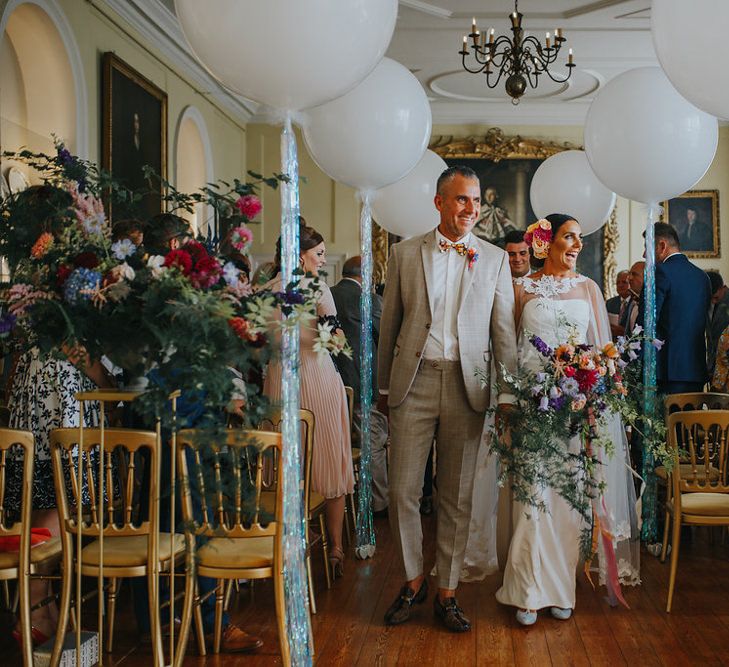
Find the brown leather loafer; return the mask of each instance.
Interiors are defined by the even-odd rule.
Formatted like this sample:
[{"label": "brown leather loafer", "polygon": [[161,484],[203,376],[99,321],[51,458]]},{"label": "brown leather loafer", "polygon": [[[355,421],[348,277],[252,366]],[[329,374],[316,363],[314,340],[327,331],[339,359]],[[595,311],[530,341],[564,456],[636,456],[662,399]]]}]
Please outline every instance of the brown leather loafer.
[{"label": "brown leather loafer", "polygon": [[450,632],[465,632],[471,630],[471,624],[468,618],[464,615],[463,611],[457,604],[456,597],[450,597],[441,602],[437,594],[434,601],[434,611],[435,615]]},{"label": "brown leather loafer", "polygon": [[385,623],[388,625],[398,625],[407,621],[410,616],[410,610],[413,604],[420,604],[424,602],[427,597],[428,586],[426,577],[417,593],[413,589],[406,585],[402,587],[398,597],[388,609],[384,616]]},{"label": "brown leather loafer", "polygon": [[[230,623],[222,629],[221,651],[227,653],[243,653],[255,651],[263,646],[263,642],[260,638],[250,634],[234,624]],[[206,640],[211,643],[214,641],[212,632],[206,636]]]}]

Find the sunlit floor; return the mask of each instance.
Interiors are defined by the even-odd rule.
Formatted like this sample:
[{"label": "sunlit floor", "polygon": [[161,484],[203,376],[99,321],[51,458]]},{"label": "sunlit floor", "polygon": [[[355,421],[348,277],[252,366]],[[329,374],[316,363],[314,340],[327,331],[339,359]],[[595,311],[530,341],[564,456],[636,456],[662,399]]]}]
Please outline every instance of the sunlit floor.
[{"label": "sunlit floor", "polygon": [[[458,599],[473,623],[473,631],[462,635],[449,634],[433,619],[432,600],[416,608],[409,624],[393,628],[383,626],[382,616],[401,586],[401,576],[386,520],[376,520],[378,544],[376,558],[365,562],[347,560],[344,577],[326,591],[319,552],[314,556],[318,612],[313,621],[317,665],[502,665],[717,665],[729,664],[729,546],[717,536],[711,545],[707,529],[697,530],[682,543],[677,587],[672,614],[665,613],[668,565],[643,552],[641,587],[626,589],[625,596],[632,609],[610,608],[599,591],[595,593],[582,575],[578,579],[577,609],[572,619],[563,623],[543,614],[535,626],[527,629],[516,624],[512,609],[499,606],[493,595],[500,583],[499,573],[478,584],[461,585]],[[186,665],[280,665],[271,582],[258,582],[253,589],[243,588],[230,605],[234,622],[265,640],[263,648],[256,655],[197,656],[195,642],[191,638]],[[105,657],[105,664],[139,667],[152,665],[149,649],[139,644],[128,594],[123,594],[117,624],[114,655]],[[7,612],[0,619],[0,657],[0,664],[20,664],[9,632],[13,621]],[[425,520],[431,557],[434,519]]]}]

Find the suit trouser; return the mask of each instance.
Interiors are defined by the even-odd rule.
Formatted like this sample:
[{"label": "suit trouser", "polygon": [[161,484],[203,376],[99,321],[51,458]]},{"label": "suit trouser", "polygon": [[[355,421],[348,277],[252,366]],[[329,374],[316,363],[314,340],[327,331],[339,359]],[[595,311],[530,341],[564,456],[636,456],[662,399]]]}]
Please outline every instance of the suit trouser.
[{"label": "suit trouser", "polygon": [[473,411],[468,400],[459,361],[422,360],[409,392],[403,402],[390,410],[391,443],[390,460],[390,518],[392,530],[403,560],[407,581],[412,580],[423,573],[422,530],[419,506],[425,468],[432,442],[435,437],[438,466],[438,499],[436,561],[440,588],[453,589],[457,587],[468,538],[476,459],[486,413]]},{"label": "suit trouser", "polygon": [[[388,477],[386,445],[388,436],[387,423],[387,417],[372,406],[370,413],[370,433],[371,455],[370,463],[372,498],[372,511],[380,511],[388,508]],[[361,407],[355,407],[353,425],[358,445],[361,440]]]}]

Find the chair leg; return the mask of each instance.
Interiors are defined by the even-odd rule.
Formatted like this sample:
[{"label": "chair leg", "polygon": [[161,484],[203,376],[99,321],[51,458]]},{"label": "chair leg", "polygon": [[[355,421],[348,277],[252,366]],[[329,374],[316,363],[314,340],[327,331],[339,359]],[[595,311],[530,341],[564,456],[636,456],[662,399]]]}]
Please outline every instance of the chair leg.
[{"label": "chair leg", "polygon": [[162,637],[160,610],[160,601],[158,595],[158,589],[152,571],[151,563],[148,567],[147,579],[149,606],[149,613],[152,644],[153,663],[156,667],[159,665],[165,665]]},{"label": "chair leg", "polygon": [[115,618],[116,599],[118,590],[118,579],[114,578],[109,579],[109,590],[107,596],[107,627],[106,650],[108,653],[112,653],[113,647],[113,638]]},{"label": "chair leg", "polygon": [[283,665],[290,665],[290,655],[288,639],[285,620],[285,610],[284,587],[283,574],[280,567],[274,568],[274,575],[273,577],[276,617],[281,655]]},{"label": "chair leg", "polygon": [[345,498],[344,524],[343,539],[344,545],[348,547],[350,544],[350,513],[349,509],[347,505],[347,498]]},{"label": "chair leg", "polygon": [[[61,594],[59,606],[59,613],[55,640],[51,657],[50,664],[54,666],[60,664],[61,653],[69,621],[71,597],[74,570],[73,569],[72,559],[66,548],[64,548],[61,587]],[[72,621],[75,629],[76,623],[75,613],[72,613]]]},{"label": "chair leg", "polygon": [[198,647],[198,652],[200,656],[206,656],[206,651],[205,636],[202,618],[201,605],[199,601],[199,597],[196,593],[196,602],[194,606],[194,617]]},{"label": "chair leg", "polygon": [[312,614],[316,614],[317,613],[315,597],[313,583],[312,570],[310,550],[307,550],[306,555],[306,564],[309,594],[310,606]]},{"label": "chair leg", "polygon": [[10,598],[9,585],[8,580],[3,580],[3,594],[5,606],[9,611],[11,609],[10,605],[11,603]]},{"label": "chair leg", "polygon": [[196,578],[194,571],[187,571],[185,579],[185,586],[181,624],[180,632],[178,637],[175,658],[173,667],[181,667],[186,652],[193,612],[196,590],[195,582]]},{"label": "chair leg", "polygon": [[223,606],[225,595],[225,580],[219,579],[217,582],[215,597],[215,610],[214,633],[214,638],[213,653],[219,655],[222,636],[222,622]]},{"label": "chair leg", "polygon": [[669,588],[666,612],[671,612],[672,600],[675,586],[675,582],[679,553],[681,529],[681,517],[679,515],[674,517],[672,535],[672,544],[670,569]]},{"label": "chair leg", "polygon": [[30,563],[26,563],[24,557],[20,555],[20,563],[21,567],[18,568],[18,588],[20,616],[20,627],[22,642],[23,665],[32,665],[34,661],[33,656],[33,649],[31,627],[30,594]]},{"label": "chair leg", "polygon": [[237,583],[237,580],[227,580],[225,590],[226,590],[224,602],[224,610],[227,611],[229,610],[233,592],[233,587],[234,583]]},{"label": "chair leg", "polygon": [[324,513],[322,512],[319,516],[320,529],[322,534],[322,549],[327,586],[327,590],[331,588],[332,581],[329,568],[328,547],[327,528]]},{"label": "chair leg", "polygon": [[355,494],[354,492],[348,496],[348,499],[350,504],[353,526],[353,534],[356,534],[357,515],[356,500]]},{"label": "chair leg", "polygon": [[666,510],[664,520],[664,528],[662,545],[661,558],[660,556],[661,563],[665,563],[667,552],[668,539],[669,533],[671,514],[670,512]]}]

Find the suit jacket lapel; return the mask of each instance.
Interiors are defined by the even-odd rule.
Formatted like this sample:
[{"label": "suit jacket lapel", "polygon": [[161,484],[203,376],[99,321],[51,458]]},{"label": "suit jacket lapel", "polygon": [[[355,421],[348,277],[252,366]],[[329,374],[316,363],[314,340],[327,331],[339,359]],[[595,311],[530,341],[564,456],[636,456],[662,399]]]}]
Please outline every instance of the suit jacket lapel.
[{"label": "suit jacket lapel", "polygon": [[469,270],[468,265],[468,258],[464,256],[463,260],[465,264],[462,276],[460,294],[460,298],[458,308],[458,312],[460,315],[460,311],[464,304],[468,293],[472,284],[474,276],[478,268],[480,261],[483,261],[483,254],[476,241],[474,236],[472,235],[469,247],[474,247],[479,254],[479,258]]},{"label": "suit jacket lapel", "polygon": [[431,296],[432,292],[433,268],[434,234],[432,231],[424,237],[421,247],[421,254],[426,287],[426,294],[432,318],[433,309],[433,305]]}]

